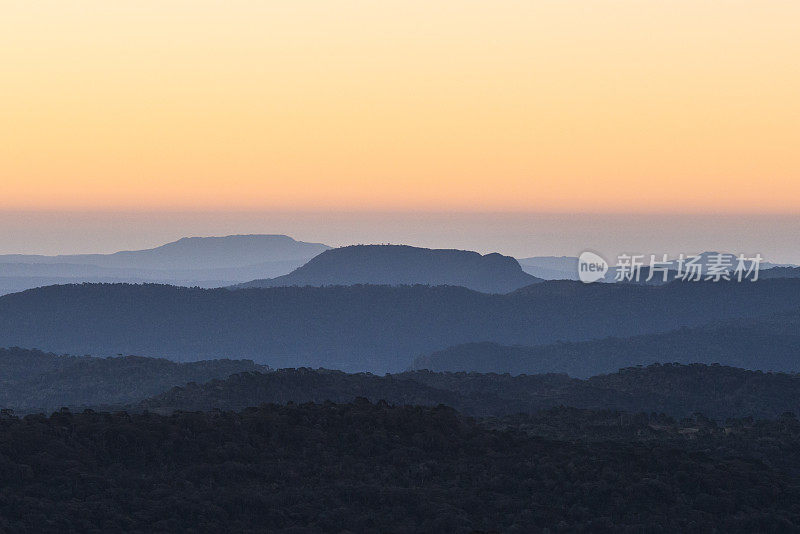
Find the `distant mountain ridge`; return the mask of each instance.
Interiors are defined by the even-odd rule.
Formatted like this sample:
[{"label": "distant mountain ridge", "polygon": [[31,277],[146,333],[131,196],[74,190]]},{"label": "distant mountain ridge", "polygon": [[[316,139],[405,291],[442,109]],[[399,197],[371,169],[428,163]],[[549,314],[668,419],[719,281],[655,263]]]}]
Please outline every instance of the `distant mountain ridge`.
[{"label": "distant mountain ridge", "polygon": [[435,286],[442,285],[459,286],[486,293],[507,293],[542,280],[524,272],[517,261],[513,258],[495,253],[483,255],[470,251],[443,249],[430,249],[401,245],[354,245],[325,251],[291,273],[272,279],[251,281],[235,287],[240,288],[291,286],[327,286],[365,284],[398,286],[419,284]]},{"label": "distant mountain ridge", "polygon": [[[578,280],[578,258],[567,256],[538,256],[517,259],[525,272],[546,280]],[[791,277],[800,277],[800,267],[788,264],[779,264],[762,261],[759,269],[764,278]],[[649,273],[650,255],[646,254],[639,259],[643,264],[639,283],[645,283],[658,284],[663,283],[663,275],[659,272],[654,273],[653,279],[647,282],[647,278]],[[719,253],[707,251],[699,254],[697,262],[702,276],[707,275],[709,265]],[[606,258],[610,263],[610,269],[603,281],[609,283],[615,283],[619,267],[615,265],[615,258]],[[668,260],[667,267],[669,271],[667,281],[673,280],[678,270],[678,261],[673,258]],[[735,269],[738,256],[730,253],[722,253],[722,260],[732,266],[731,270]],[[661,259],[657,254],[656,261]]]},{"label": "distant mountain ridge", "polygon": [[527,273],[546,280],[578,280],[578,257],[563,256],[559,257],[553,256],[536,256],[538,257],[520,258],[518,260],[523,270]]},{"label": "distant mountain ridge", "polygon": [[233,235],[217,237],[187,237],[150,249],[117,252],[109,254],[92,254],[58,255],[54,256],[10,254],[0,255],[0,263],[66,263],[92,265],[116,268],[127,268],[177,270],[212,269],[249,265],[279,260],[304,260],[330,248],[323,244],[302,242],[285,235],[253,234],[249,235]]},{"label": "distant mountain ridge", "polygon": [[322,244],[301,242],[284,235],[232,235],[221,237],[188,237],[150,249],[117,252],[112,254],[85,254],[52,256],[11,254],[0,255],[0,294],[55,284],[92,282],[167,283],[177,285],[209,287],[221,287],[263,276],[277,276],[289,272],[330,247]]}]

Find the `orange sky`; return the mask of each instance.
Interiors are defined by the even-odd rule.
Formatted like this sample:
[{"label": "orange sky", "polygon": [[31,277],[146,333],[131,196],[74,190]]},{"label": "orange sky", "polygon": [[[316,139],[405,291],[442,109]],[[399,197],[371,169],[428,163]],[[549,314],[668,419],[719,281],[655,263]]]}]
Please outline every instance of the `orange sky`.
[{"label": "orange sky", "polygon": [[800,212],[800,3],[796,0],[547,0],[380,0],[218,0],[6,0],[0,18],[0,209],[335,209],[696,212]]}]

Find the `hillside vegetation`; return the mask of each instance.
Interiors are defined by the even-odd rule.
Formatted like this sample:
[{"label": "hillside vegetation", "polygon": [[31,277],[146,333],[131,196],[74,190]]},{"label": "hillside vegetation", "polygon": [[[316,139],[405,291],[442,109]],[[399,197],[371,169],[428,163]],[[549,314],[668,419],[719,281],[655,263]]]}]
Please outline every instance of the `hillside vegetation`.
[{"label": "hillside vegetation", "polygon": [[679,418],[701,413],[718,420],[734,417],[774,418],[786,412],[800,413],[800,375],[755,372],[721,366],[670,364],[624,369],[616,373],[580,380],[557,374],[512,376],[496,374],[409,372],[394,375],[348,374],[338,371],[302,369],[285,369],[268,373],[241,373],[222,380],[177,387],[142,402],[137,408],[167,414],[175,411],[238,410],[267,403],[349,402],[358,397],[400,405],[449,405],[466,414],[476,416],[498,416],[533,412],[557,406],[567,406],[590,409],[664,413]]},{"label": "hillside vegetation", "polygon": [[393,407],[360,399],[351,404],[268,405],[239,412],[179,413],[174,415],[60,412],[50,416],[0,417],[0,530],[12,532],[197,532],[358,533],[619,531],[642,532],[788,532],[800,529],[800,496],[796,475],[791,471],[800,450],[800,425],[791,418],[756,425],[741,421],[736,438],[707,432],[683,441],[592,440],[577,442],[534,437],[526,430],[488,428],[446,407]]},{"label": "hillside vegetation", "polygon": [[743,319],[706,326],[678,329],[670,332],[621,338],[617,337],[583,342],[564,342],[534,347],[502,345],[488,342],[463,344],[414,359],[414,368],[438,371],[466,371],[520,374],[565,373],[577,377],[586,377],[633,365],[646,365],[659,362],[700,363],[718,363],[747,369],[792,372],[800,371],[800,309],[790,312],[754,319]]},{"label": "hillside vegetation", "polygon": [[265,371],[269,368],[244,360],[215,360],[186,363],[178,363],[167,360],[132,356],[103,358],[66,356],[31,350],[14,348],[0,350],[0,407],[14,409],[18,412],[42,411],[49,412],[65,406],[79,407],[83,406],[122,405],[133,403],[162,392],[172,387],[190,382],[206,382],[215,378],[225,378],[233,374],[248,371]]}]

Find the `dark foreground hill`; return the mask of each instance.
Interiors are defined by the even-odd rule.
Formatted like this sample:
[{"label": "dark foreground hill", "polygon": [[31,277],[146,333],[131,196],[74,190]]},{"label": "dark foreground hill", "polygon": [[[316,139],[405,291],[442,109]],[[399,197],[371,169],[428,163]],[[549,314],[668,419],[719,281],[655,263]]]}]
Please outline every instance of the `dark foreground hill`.
[{"label": "dark foreground hill", "polygon": [[473,343],[456,346],[414,359],[414,368],[438,371],[473,371],[483,373],[535,374],[542,373],[565,373],[577,377],[585,377],[601,373],[607,373],[623,367],[661,362],[698,363],[718,363],[742,368],[792,372],[800,371],[800,309],[763,318],[731,321],[727,323],[691,328],[685,328],[663,333],[623,338],[614,338],[574,343],[565,342],[535,347],[505,346],[494,343]]},{"label": "dark foreground hill", "polygon": [[357,245],[327,250],[287,275],[265,280],[257,280],[239,285],[238,288],[289,286],[327,286],[365,284],[380,285],[443,285],[460,286],[487,293],[506,293],[543,280],[524,272],[516,259],[495,253],[484,255],[470,251],[421,248],[401,245]]},{"label": "dark foreground hill", "polygon": [[224,380],[214,380],[206,384],[176,387],[141,403],[138,408],[167,414],[175,410],[204,411],[216,409],[237,410],[266,403],[348,402],[357,397],[403,405],[449,405],[466,414],[477,416],[499,416],[536,411],[561,405],[590,409],[664,413],[676,417],[687,417],[698,411],[718,420],[747,416],[770,418],[786,412],[800,413],[800,375],[752,372],[728,367],[697,365],[655,365],[644,368],[632,368],[583,380],[569,378],[565,375],[526,375],[514,377],[507,375],[454,373],[408,372],[395,375],[377,376],[365,373],[351,374],[328,370],[288,369],[267,373],[241,373]]},{"label": "dark foreground hill", "polygon": [[555,281],[535,284],[506,295],[492,295],[455,287],[418,286],[291,287],[240,290],[183,288],[157,285],[92,284],[48,287],[0,297],[0,346],[17,346],[63,353],[105,356],[121,353],[184,360],[210,359],[223,357],[249,359],[275,367],[323,367],[354,371],[399,371],[407,368],[415,357],[462,343],[487,341],[508,345],[536,345],[565,341],[582,341],[612,336],[623,337],[660,332],[735,318],[749,318],[795,309],[800,301],[800,279],[777,279],[748,283],[669,284],[655,287],[620,284],[583,284],[579,282]]},{"label": "dark foreground hill", "polygon": [[[170,416],[118,413],[63,413],[19,419],[5,415],[0,420],[0,530],[10,532],[259,532],[294,533],[644,532],[790,532],[800,530],[800,496],[796,471],[800,429],[795,419],[734,426],[736,437],[712,430],[695,433],[694,439],[624,440],[605,442],[593,439],[584,413],[585,442],[555,441],[528,435],[547,415],[525,423],[523,433],[504,420],[496,431],[464,418],[450,408],[393,407],[360,400],[352,404],[267,405],[237,413],[178,413]],[[600,413],[600,425],[610,418]]]},{"label": "dark foreground hill", "polygon": [[12,348],[0,350],[0,407],[28,412],[41,410],[47,412],[66,406],[122,405],[137,402],[144,398],[160,393],[176,385],[183,385],[189,382],[205,382],[217,378],[225,378],[233,374],[248,371],[264,371],[268,369],[251,361],[235,360],[215,360],[186,363],[176,363],[168,360],[133,356],[106,358],[63,356],[36,351]]}]

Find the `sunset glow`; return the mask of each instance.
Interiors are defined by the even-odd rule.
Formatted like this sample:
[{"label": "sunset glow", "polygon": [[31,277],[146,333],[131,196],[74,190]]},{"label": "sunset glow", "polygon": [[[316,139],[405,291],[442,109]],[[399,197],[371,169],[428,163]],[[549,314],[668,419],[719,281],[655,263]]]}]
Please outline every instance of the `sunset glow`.
[{"label": "sunset glow", "polygon": [[0,104],[0,209],[375,209],[642,212],[742,212],[795,213],[800,211],[800,3],[795,0],[734,1],[672,0],[668,2],[614,1],[365,1],[200,1],[13,0],[4,2],[0,19],[0,64],[3,70]]}]

